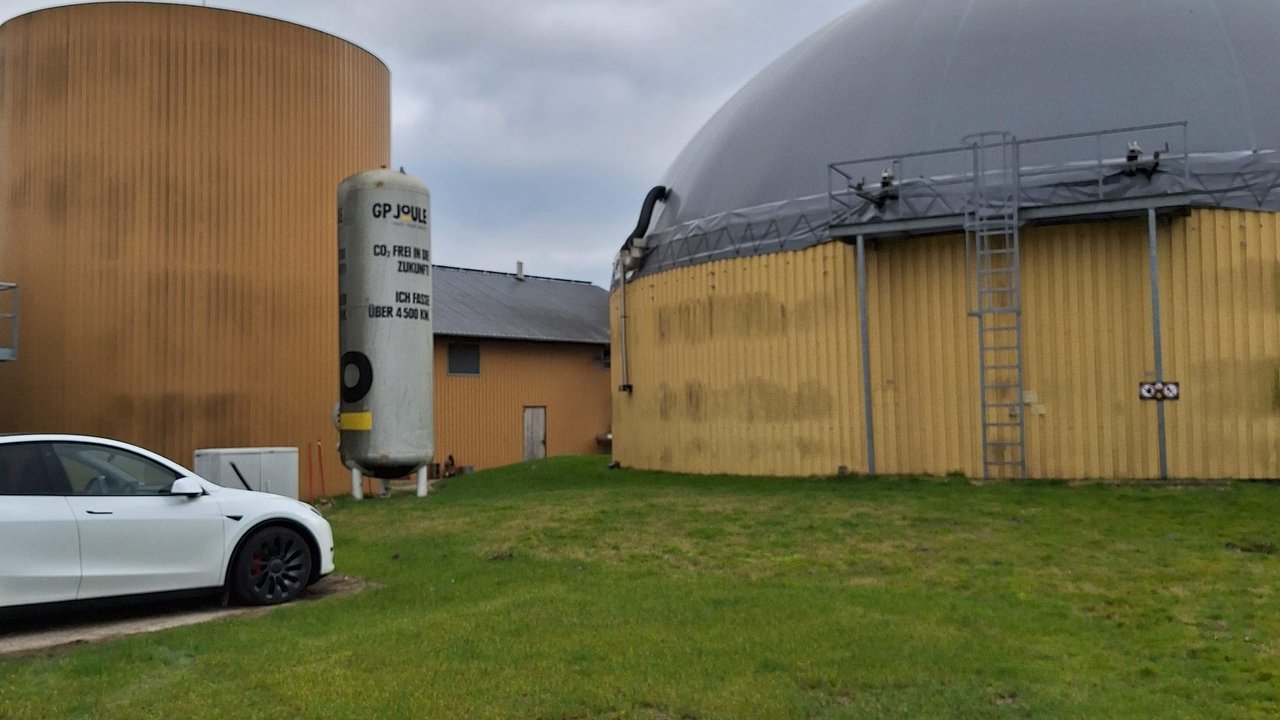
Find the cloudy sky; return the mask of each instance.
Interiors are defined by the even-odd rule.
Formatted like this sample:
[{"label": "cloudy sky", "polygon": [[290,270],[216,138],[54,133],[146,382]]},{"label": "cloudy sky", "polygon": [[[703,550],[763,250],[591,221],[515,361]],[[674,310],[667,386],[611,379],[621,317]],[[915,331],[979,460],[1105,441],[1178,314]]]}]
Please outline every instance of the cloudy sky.
[{"label": "cloudy sky", "polygon": [[[529,274],[588,280],[607,287],[613,254],[634,226],[645,192],[658,182],[679,150],[722,103],[775,57],[856,4],[857,0],[522,0],[367,0],[356,2],[303,0],[239,1],[207,4],[280,18],[323,30],[357,43],[381,58],[392,71],[393,162],[425,181],[432,190],[434,255],[439,264],[509,271],[522,259]],[[2,19],[61,2],[0,1]]]}]

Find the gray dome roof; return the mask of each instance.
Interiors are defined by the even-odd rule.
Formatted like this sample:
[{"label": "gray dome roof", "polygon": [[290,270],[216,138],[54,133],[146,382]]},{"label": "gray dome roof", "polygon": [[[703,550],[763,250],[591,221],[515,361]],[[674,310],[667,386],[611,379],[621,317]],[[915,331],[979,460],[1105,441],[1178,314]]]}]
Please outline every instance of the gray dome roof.
[{"label": "gray dome roof", "polygon": [[868,0],[783,55],[745,86],[699,131],[670,168],[664,182],[672,192],[651,229],[649,246],[660,243],[663,231],[707,217],[776,202],[827,194],[827,164],[854,158],[956,147],[964,134],[1003,129],[1023,138],[1187,120],[1190,151],[1206,153],[1280,148],[1280,2],[1240,0]]}]

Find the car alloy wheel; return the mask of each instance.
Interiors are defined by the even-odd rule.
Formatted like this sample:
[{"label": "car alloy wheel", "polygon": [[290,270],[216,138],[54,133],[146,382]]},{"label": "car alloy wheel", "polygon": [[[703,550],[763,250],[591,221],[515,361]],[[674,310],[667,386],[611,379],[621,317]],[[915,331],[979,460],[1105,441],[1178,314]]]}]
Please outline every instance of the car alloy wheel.
[{"label": "car alloy wheel", "polygon": [[270,526],[254,532],[242,546],[237,558],[233,578],[233,587],[239,599],[249,604],[260,605],[281,603],[294,599],[308,586],[311,570],[311,553],[306,541],[294,530],[281,526]]}]

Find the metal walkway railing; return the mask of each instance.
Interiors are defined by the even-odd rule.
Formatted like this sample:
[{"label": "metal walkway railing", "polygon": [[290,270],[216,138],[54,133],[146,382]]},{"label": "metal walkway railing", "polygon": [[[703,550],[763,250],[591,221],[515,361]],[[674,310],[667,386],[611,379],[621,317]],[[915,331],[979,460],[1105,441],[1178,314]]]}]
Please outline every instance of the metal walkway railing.
[{"label": "metal walkway railing", "polygon": [[[1125,209],[1130,205],[1144,209],[1153,203],[1185,204],[1185,194],[1193,188],[1187,122],[1174,122],[1012,141],[1019,157],[1017,203],[1022,210],[1022,221],[1057,219]],[[973,186],[972,147],[964,146],[830,163],[828,167],[829,228],[832,236],[866,236],[926,234],[961,230]],[[1267,180],[1243,178],[1237,184],[1247,188],[1257,183],[1262,193],[1276,180],[1268,176]]]}]

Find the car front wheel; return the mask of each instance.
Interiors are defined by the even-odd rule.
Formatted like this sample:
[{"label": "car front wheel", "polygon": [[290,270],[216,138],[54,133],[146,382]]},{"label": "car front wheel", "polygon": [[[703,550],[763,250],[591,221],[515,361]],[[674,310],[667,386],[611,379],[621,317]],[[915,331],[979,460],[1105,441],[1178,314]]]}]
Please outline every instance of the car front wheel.
[{"label": "car front wheel", "polygon": [[281,526],[268,526],[252,533],[237,553],[231,579],[232,589],[242,602],[254,605],[265,605],[286,602],[298,596],[308,586],[311,569],[311,554],[307,542],[295,530]]}]

